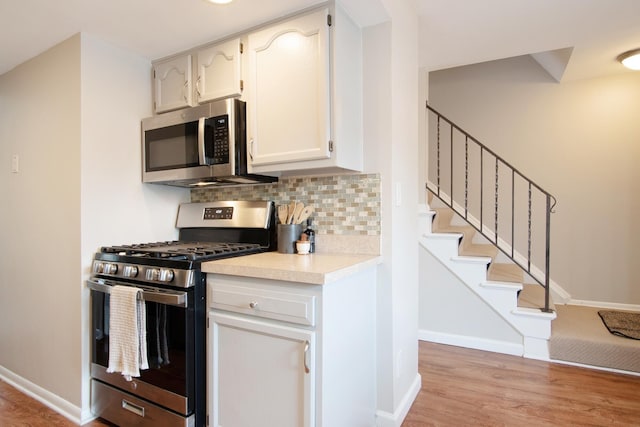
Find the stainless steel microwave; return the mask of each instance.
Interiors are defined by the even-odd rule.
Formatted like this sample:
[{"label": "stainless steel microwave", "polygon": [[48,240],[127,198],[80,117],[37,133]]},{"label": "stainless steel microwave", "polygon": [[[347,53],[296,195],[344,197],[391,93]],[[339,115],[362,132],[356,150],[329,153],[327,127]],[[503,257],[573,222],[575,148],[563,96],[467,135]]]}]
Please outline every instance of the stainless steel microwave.
[{"label": "stainless steel microwave", "polygon": [[182,110],[165,113],[142,120],[142,182],[164,184],[185,187],[261,183],[278,181],[276,177],[251,174],[247,172],[246,117],[246,103],[237,99],[231,98]]}]

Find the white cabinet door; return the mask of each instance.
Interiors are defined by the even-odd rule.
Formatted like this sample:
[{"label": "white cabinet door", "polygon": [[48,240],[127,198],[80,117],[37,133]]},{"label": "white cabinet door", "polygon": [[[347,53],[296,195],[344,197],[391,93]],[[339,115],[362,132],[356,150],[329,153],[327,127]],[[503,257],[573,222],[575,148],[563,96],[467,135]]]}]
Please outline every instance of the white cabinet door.
[{"label": "white cabinet door", "polygon": [[197,70],[196,91],[197,101],[201,103],[223,98],[241,95],[241,43],[240,39],[234,39],[198,51],[196,56],[197,60]]},{"label": "white cabinet door", "polygon": [[154,65],[154,87],[155,111],[158,113],[186,107],[193,105],[192,98],[192,76],[191,55],[183,55],[183,56],[165,61],[159,62]]},{"label": "white cabinet door", "polygon": [[208,403],[210,425],[216,427],[244,427],[267,426],[290,427],[314,427],[315,407],[315,332],[250,318],[210,311],[209,316]]},{"label": "white cabinet door", "polygon": [[329,147],[330,131],[330,62],[329,26],[327,21],[328,9],[323,9],[316,12],[293,19],[250,34],[248,38],[248,64],[247,90],[249,94],[248,109],[248,138],[253,166],[279,164],[329,158],[331,154]]}]

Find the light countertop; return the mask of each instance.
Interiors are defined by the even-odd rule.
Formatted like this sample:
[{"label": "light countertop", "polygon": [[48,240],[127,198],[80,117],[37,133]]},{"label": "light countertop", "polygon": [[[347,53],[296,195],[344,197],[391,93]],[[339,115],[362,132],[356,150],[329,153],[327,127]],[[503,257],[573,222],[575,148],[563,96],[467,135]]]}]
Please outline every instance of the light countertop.
[{"label": "light countertop", "polygon": [[221,274],[296,282],[321,285],[330,283],[381,263],[381,257],[377,255],[339,254],[317,253],[307,255],[289,254],[283,254],[276,252],[267,252],[258,254],[205,262],[202,265],[202,272]]}]

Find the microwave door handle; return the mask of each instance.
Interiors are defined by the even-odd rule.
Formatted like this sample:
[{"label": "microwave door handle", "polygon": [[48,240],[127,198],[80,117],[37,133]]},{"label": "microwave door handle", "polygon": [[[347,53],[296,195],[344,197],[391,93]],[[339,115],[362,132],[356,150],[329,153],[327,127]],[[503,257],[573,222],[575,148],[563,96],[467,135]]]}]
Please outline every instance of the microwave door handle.
[{"label": "microwave door handle", "polygon": [[201,117],[198,121],[198,147],[199,165],[207,165],[208,163],[206,158],[205,145],[205,118]]}]

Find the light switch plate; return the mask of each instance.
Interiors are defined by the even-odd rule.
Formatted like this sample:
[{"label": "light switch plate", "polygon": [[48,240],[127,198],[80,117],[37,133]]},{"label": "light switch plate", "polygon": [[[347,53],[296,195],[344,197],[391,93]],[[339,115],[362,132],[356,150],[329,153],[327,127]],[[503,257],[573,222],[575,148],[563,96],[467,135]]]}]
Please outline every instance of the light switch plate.
[{"label": "light switch plate", "polygon": [[19,155],[17,154],[13,154],[11,160],[11,172],[14,173],[18,173],[19,171]]}]

